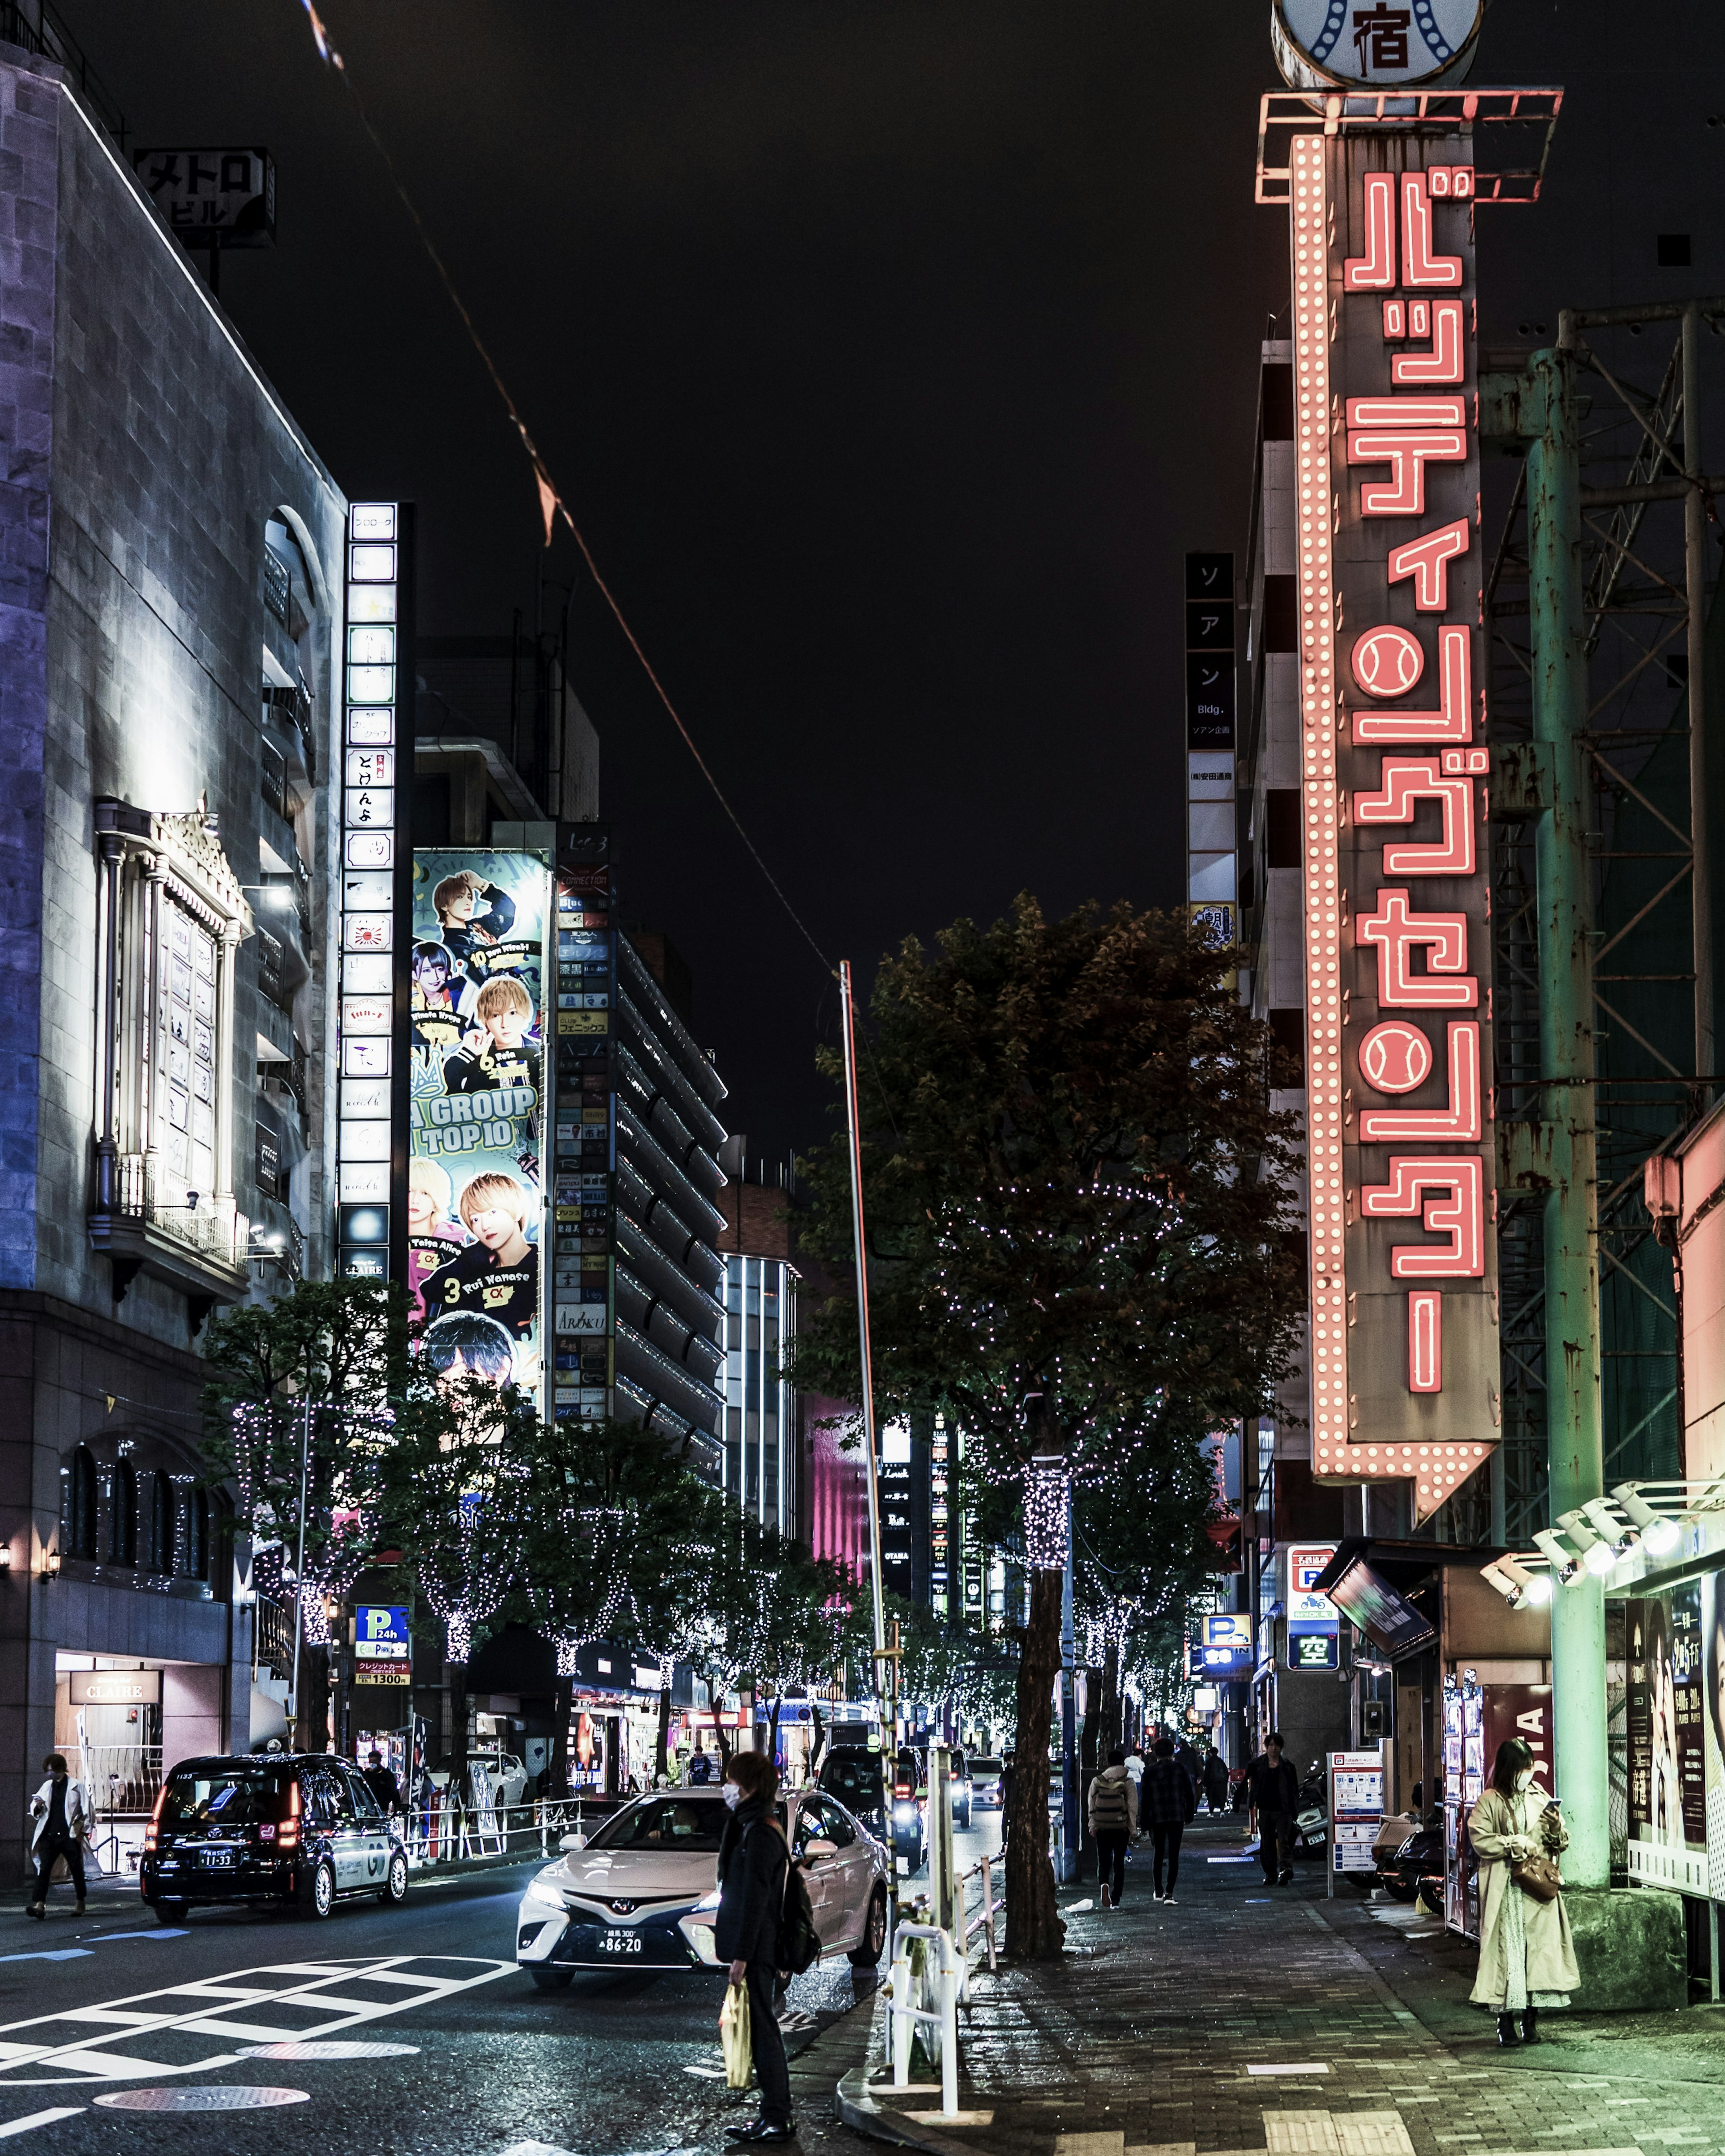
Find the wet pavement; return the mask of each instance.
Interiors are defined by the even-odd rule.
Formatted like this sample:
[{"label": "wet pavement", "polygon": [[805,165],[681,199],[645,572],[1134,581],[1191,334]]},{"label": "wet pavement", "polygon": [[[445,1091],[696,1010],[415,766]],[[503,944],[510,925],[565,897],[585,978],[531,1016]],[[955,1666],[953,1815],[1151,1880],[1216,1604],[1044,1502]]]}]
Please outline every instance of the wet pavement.
[{"label": "wet pavement", "polygon": [[[722,2149],[724,2125],[754,2115],[755,2101],[726,2090],[716,2028],[722,1980],[707,1973],[578,1975],[567,1991],[541,1993],[512,1962],[516,1911],[538,1861],[455,1877],[417,1876],[402,1910],[355,1902],[321,1923],[278,1912],[195,1911],[183,1929],[159,1928],[131,1887],[93,1891],[86,1917],[74,1918],[69,1889],[57,1889],[45,1923],[24,1917],[22,1895],[0,1917],[0,2136],[51,2156],[104,2151],[267,2152],[275,2156],[498,2156],[531,2143],[544,2156],[625,2156],[626,2152]],[[793,1983],[792,2051],[846,2018],[865,2029],[875,1980],[839,1955]],[[993,1820],[958,1840],[961,1864],[999,1840]],[[848,2133],[829,2145],[845,2156],[873,2145]]]}]

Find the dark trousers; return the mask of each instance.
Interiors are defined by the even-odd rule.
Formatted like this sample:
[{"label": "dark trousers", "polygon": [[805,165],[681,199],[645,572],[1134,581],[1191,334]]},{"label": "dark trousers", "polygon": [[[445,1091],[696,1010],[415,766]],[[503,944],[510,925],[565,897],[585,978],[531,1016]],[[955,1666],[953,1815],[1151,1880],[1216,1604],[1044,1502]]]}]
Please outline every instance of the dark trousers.
[{"label": "dark trousers", "polygon": [[[1172,1895],[1178,1876],[1179,1852],[1183,1828],[1183,1822],[1152,1822],[1153,1887],[1155,1892]],[[1164,1860],[1166,1863],[1166,1881],[1164,1886]]]},{"label": "dark trousers", "polygon": [[55,1861],[63,1854],[67,1861],[78,1899],[82,1902],[85,1896],[83,1842],[69,1835],[44,1833],[36,1847],[38,1868],[34,1899],[36,1904],[44,1904]]},{"label": "dark trousers", "polygon": [[1129,1836],[1125,1830],[1099,1830],[1094,1835],[1098,1857],[1098,1886],[1110,1885],[1111,1866],[1111,1897],[1117,1905],[1123,1893],[1126,1855]]},{"label": "dark trousers", "polygon": [[1260,1840],[1260,1858],[1266,1880],[1274,1883],[1281,1871],[1291,1870],[1292,1848],[1295,1822],[1291,1815],[1280,1812],[1259,1812]]},{"label": "dark trousers", "polygon": [[783,2040],[776,2019],[774,1971],[768,1966],[751,1963],[747,1969],[747,1987],[750,2009],[752,2059],[760,2092],[762,2119],[770,2125],[789,2125],[792,2118],[788,2063]]}]

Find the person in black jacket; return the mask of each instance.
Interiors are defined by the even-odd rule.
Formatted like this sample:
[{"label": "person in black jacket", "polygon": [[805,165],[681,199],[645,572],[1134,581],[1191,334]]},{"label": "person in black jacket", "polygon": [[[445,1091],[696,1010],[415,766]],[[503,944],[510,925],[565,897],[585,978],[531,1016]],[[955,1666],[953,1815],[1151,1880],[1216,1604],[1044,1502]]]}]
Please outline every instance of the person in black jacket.
[{"label": "person in black jacket", "polygon": [[1291,1859],[1299,1784],[1293,1765],[1284,1759],[1282,1733],[1273,1731],[1266,1738],[1264,1752],[1248,1769],[1247,1780],[1250,1802],[1257,1815],[1260,1834],[1259,1856],[1267,1884],[1291,1884],[1293,1878]]},{"label": "person in black jacket", "polygon": [[1179,1851],[1183,1830],[1196,1811],[1194,1786],[1178,1760],[1173,1739],[1164,1735],[1155,1741],[1152,1758],[1146,1768],[1139,1795],[1140,1817],[1151,1831],[1153,1850],[1153,1899],[1172,1905],[1178,1876]]},{"label": "person in black jacket", "polygon": [[775,2014],[774,1989],[788,1858],[788,1843],[773,1811],[779,1777],[771,1757],[764,1753],[742,1752],[732,1758],[722,1794],[734,1815],[726,1823],[716,1864],[721,1899],[715,1921],[714,1949],[721,1961],[730,1961],[730,1982],[747,1987],[754,2069],[761,2092],[761,2112],[757,2120],[726,2129],[729,2138],[745,2143],[782,2143],[793,2139],[787,2058]]}]

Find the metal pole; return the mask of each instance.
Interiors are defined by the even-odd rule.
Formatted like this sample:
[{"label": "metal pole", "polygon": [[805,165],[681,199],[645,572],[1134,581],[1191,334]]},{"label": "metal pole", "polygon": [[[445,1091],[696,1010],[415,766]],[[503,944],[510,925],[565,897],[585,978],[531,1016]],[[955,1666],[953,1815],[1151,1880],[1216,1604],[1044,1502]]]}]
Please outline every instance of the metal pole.
[{"label": "metal pole", "polygon": [[[1528,362],[1527,404],[1538,418],[1528,453],[1527,502],[1534,733],[1548,791],[1537,824],[1542,1070],[1548,1081],[1543,1109],[1552,1182],[1544,1203],[1545,1344],[1550,1517],[1604,1495],[1599,1315],[1597,1185],[1591,942],[1590,791],[1582,738],[1588,718],[1582,599],[1579,444],[1570,357],[1547,349]],[[1575,1584],[1558,1589],[1551,1608],[1556,1784],[1571,1835],[1564,1872],[1574,1887],[1605,1888],[1609,1883],[1604,1586],[1584,1569]]]},{"label": "metal pole", "polygon": [[302,1469],[299,1514],[295,1614],[295,1635],[293,1669],[294,1739],[295,1750],[303,1749],[303,1703],[300,1693],[301,1645],[303,1636],[303,1620],[305,1524],[309,1479],[309,1451],[312,1404],[308,1396],[302,1412]]},{"label": "metal pole", "polygon": [[1076,1748],[1076,1652],[1073,1598],[1073,1553],[1071,1486],[1068,1477],[1065,1500],[1066,1522],[1065,1555],[1062,1584],[1061,1648],[1062,1843],[1060,1875],[1065,1883],[1079,1876],[1081,1827]]},{"label": "metal pole", "polygon": [[[1707,521],[1701,482],[1702,470],[1699,345],[1702,321],[1699,305],[1686,305],[1681,320],[1681,372],[1684,471],[1688,483],[1684,497],[1691,828],[1695,1053],[1692,1071],[1702,1078],[1717,1070],[1714,1022],[1712,931],[1708,821],[1713,799],[1705,697]],[[1702,1088],[1703,1101],[1711,1101],[1712,1088]]]}]

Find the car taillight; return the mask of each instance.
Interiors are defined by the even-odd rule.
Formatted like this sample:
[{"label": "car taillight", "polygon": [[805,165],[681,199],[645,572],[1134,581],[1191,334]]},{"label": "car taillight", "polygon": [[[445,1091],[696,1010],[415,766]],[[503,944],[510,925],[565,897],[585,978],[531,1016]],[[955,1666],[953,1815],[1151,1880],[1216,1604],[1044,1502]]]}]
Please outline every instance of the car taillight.
[{"label": "car taillight", "polygon": [[167,1793],[167,1786],[165,1783],[158,1794],[146,1834],[144,1847],[146,1853],[154,1853],[157,1849],[160,1820]]},{"label": "car taillight", "polygon": [[908,1799],[912,1794],[911,1785],[906,1783],[895,1784],[894,1794],[895,1798],[899,1799]]},{"label": "car taillight", "polygon": [[297,1779],[290,1779],[289,1787],[290,1817],[280,1827],[278,1836],[278,1846],[285,1849],[296,1848],[300,1836],[300,1794]]}]

